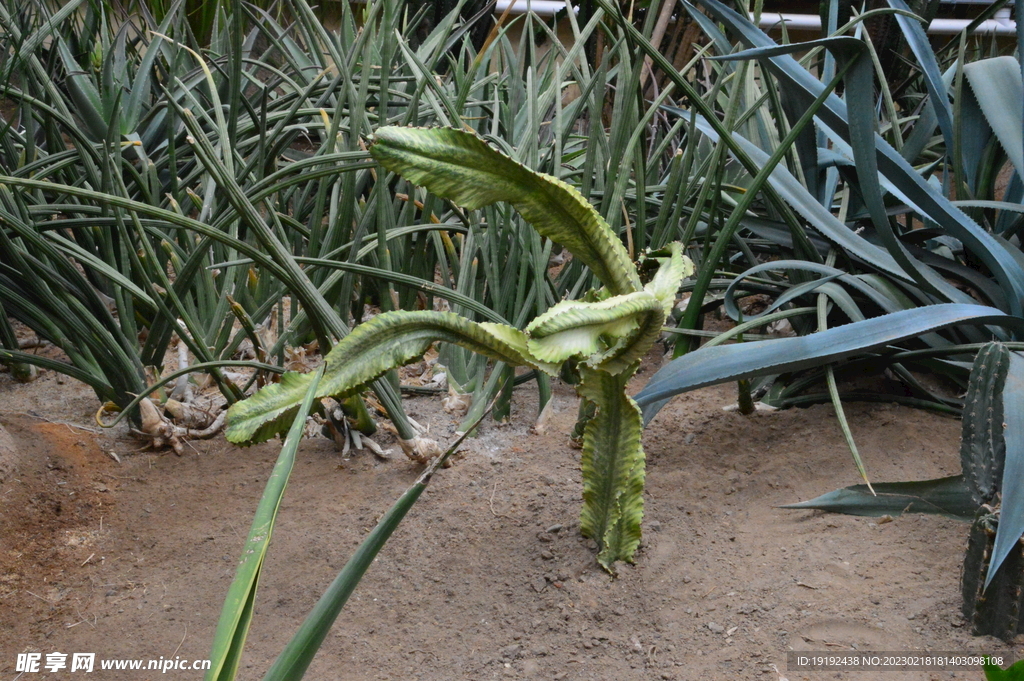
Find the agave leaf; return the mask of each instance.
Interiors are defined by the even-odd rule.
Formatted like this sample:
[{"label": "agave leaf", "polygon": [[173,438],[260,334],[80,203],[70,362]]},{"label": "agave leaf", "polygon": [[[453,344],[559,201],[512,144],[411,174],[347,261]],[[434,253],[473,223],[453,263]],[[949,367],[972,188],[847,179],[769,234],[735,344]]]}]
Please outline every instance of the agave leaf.
[{"label": "agave leaf", "polygon": [[1024,177],[1024,129],[1021,122],[1024,117],[1024,86],[1019,65],[1013,57],[1004,56],[976,61],[963,66],[964,74],[985,117],[1018,174]]},{"label": "agave leaf", "polygon": [[1024,330],[1024,320],[985,306],[952,303],[935,305],[897,312],[802,337],[780,339],[701,349],[674,360],[656,373],[648,384],[635,398],[644,411],[645,423],[650,421],[672,396],[694,389],[746,377],[776,374],[819,366],[844,359],[868,350],[958,324],[989,324],[1007,327],[1019,331]]},{"label": "agave leaf", "polygon": [[640,440],[642,431],[641,414],[635,402],[624,393],[631,371],[613,375],[584,367],[580,368],[583,380],[579,388],[580,395],[597,406],[597,415],[588,422],[584,431],[581,465],[584,484],[581,517],[581,531],[583,535],[595,539],[599,546],[598,561],[609,571],[616,560],[631,562],[641,536],[640,526],[643,515],[643,489],[645,477],[645,460]]},{"label": "agave leaf", "polygon": [[58,52],[68,73],[65,83],[72,100],[75,105],[75,111],[84,123],[91,136],[95,140],[101,140],[105,138],[108,125],[105,117],[102,99],[92,80],[77,62],[63,39],[56,39]]},{"label": "agave leaf", "polygon": [[[558,370],[557,366],[533,359],[528,353],[526,336],[512,327],[490,323],[476,323],[454,314],[430,311],[411,312],[403,311],[382,314],[358,326],[338,343],[325,358],[326,368],[315,397],[348,395],[391,369],[405,364],[419,357],[436,341],[449,342],[513,366],[528,365],[554,375]],[[283,373],[280,383],[266,387],[251,397],[232,406],[228,411],[226,436],[231,442],[251,444],[265,440],[283,431],[309,380],[308,374]]]},{"label": "agave leaf", "polygon": [[1012,352],[1002,396],[1005,444],[1006,457],[1002,477],[1002,500],[1000,516],[985,586],[989,585],[1013,547],[1024,533],[1024,358],[1018,352]]},{"label": "agave leaf", "polygon": [[[641,356],[657,338],[665,318],[662,301],[645,291],[617,296],[599,302],[565,301],[558,303],[532,321],[526,328],[529,352],[540,361],[559,363],[574,357],[592,358],[591,363],[596,364],[612,355],[618,356],[617,350],[623,347],[621,341],[639,329],[642,340],[631,342],[631,347],[649,340],[642,350]],[[627,362],[632,364],[635,358]]]},{"label": "agave leaf", "polygon": [[603,219],[577,190],[554,177],[535,172],[493,149],[475,135],[460,130],[384,127],[375,133],[370,152],[382,165],[439,196],[471,209],[477,209],[499,201],[507,201],[542,235],[565,246],[601,280],[613,294],[620,295],[639,291],[641,287],[628,253]]},{"label": "agave leaf", "polygon": [[181,4],[182,0],[176,0],[172,10],[168,12],[152,36],[151,42],[147,46],[144,56],[138,67],[135,80],[124,104],[124,117],[122,133],[126,134],[136,132],[148,99],[151,95],[152,72],[157,58],[162,53],[164,36],[169,29],[171,21],[175,18],[177,6]]},{"label": "agave leaf", "polygon": [[780,506],[785,509],[815,509],[860,516],[898,515],[904,513],[925,513],[938,514],[968,521],[974,517],[977,507],[973,502],[970,490],[962,476],[952,476],[933,480],[905,482],[874,483],[872,487],[876,494],[872,494],[867,484],[860,484],[838,489],[807,501]]},{"label": "agave leaf", "polygon": [[[778,195],[808,221],[811,226],[830,241],[864,262],[908,283],[914,283],[914,278],[887,250],[872,243],[845,225],[809,193],[796,177],[780,164],[775,167],[767,181]],[[927,268],[919,267],[920,272],[929,280],[932,287],[940,291],[952,302],[968,302],[970,298]],[[767,162],[769,156],[737,133],[732,133],[732,140],[754,161],[763,164]],[[720,138],[707,121],[697,116],[695,122],[697,128],[715,142]],[[667,111],[684,116],[692,115],[687,111],[663,106]]]},{"label": "agave leaf", "polygon": [[[1006,291],[1011,313],[1019,315],[1024,313],[1024,271],[1009,252],[988,233],[953,205],[933,187],[894,149],[875,133],[873,138],[877,167],[882,177],[892,184],[890,191],[897,191],[900,198],[920,213],[937,223],[952,236],[964,243],[990,270]],[[854,134],[850,122],[856,120],[858,126],[867,127],[861,115],[854,120],[846,103],[833,94],[829,96],[816,115],[823,128],[838,147],[845,145],[858,146],[860,151],[853,156],[864,156],[864,147],[869,141],[863,129]],[[809,103],[825,87],[791,56],[781,54],[766,57],[764,61],[778,78],[781,87],[790,89],[795,97],[801,97]],[[737,34],[748,47],[773,49],[778,47],[769,37],[744,17],[715,0],[703,0],[702,5],[720,21]],[[864,185],[872,189],[872,183],[865,180]],[[867,111],[872,117],[873,105]],[[857,172],[863,176],[860,165]]]},{"label": "agave leaf", "polygon": [[[897,11],[895,18],[903,32],[909,46],[916,58],[921,70],[935,119],[945,140],[947,151],[954,149],[953,116],[948,94],[948,88],[943,81],[934,51],[920,22]],[[911,9],[905,0],[887,0],[890,7],[910,13]],[[928,133],[932,133],[934,126]]]}]

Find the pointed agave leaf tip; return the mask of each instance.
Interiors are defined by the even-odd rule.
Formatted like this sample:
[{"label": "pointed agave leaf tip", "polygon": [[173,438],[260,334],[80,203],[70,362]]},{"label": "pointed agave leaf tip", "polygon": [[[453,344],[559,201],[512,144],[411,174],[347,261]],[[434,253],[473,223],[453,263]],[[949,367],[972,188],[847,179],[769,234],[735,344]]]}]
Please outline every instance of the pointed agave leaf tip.
[{"label": "pointed agave leaf tip", "polygon": [[533,171],[492,148],[473,133],[449,128],[416,128],[389,126],[376,130],[369,152],[381,165],[426,188],[434,194],[470,209],[477,209],[499,201],[508,202],[542,235],[565,246],[577,258],[591,269],[614,295],[640,291],[639,278],[625,248],[604,220],[577,190],[554,177]]}]

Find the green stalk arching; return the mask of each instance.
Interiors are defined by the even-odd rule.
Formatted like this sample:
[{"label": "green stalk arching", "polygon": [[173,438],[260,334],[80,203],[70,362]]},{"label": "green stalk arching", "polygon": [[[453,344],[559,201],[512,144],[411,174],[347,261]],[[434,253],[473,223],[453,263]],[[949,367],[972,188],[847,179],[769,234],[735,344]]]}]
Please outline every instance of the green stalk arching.
[{"label": "green stalk arching", "polygon": [[[527,349],[527,337],[520,331],[512,327],[490,323],[475,323],[452,313],[423,311],[384,313],[358,326],[340,341],[325,358],[326,370],[315,397],[347,395],[391,369],[405,364],[420,356],[437,340],[453,343],[514,366],[529,365],[554,374],[558,367],[532,359]],[[248,444],[268,439],[281,431],[302,395],[310,375],[284,373],[281,383],[268,386],[247,400],[235,404],[229,409],[226,436],[233,442]]]}]

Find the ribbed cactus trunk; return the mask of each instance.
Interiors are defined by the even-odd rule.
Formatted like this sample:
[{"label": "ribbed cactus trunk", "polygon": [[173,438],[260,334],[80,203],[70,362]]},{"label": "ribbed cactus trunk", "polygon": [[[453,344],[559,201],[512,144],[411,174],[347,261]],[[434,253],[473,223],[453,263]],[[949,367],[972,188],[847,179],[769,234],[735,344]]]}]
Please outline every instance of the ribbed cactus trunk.
[{"label": "ribbed cactus trunk", "polygon": [[1004,408],[1002,395],[1011,362],[1010,351],[1001,343],[991,343],[980,349],[972,369],[964,408],[961,450],[961,461],[964,477],[979,511],[970,533],[962,577],[963,615],[971,624],[974,635],[991,635],[1007,641],[1022,632],[1021,613],[1024,602],[1024,547],[1017,541],[986,588],[985,583],[992,559],[999,522],[1001,490],[1006,454]]}]

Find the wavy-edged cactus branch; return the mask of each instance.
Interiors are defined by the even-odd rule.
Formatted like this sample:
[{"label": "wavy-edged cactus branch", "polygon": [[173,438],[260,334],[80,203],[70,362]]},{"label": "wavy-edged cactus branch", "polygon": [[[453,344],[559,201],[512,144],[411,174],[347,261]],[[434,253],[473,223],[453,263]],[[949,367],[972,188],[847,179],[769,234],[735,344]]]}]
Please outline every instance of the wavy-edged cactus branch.
[{"label": "wavy-edged cactus branch", "polygon": [[[381,165],[466,208],[477,209],[502,200],[511,204],[541,235],[561,243],[592,270],[604,286],[579,300],[559,302],[521,330],[498,324],[473,322],[454,314],[428,311],[385,313],[357,327],[329,353],[316,397],[347,395],[392,368],[416,360],[436,341],[451,342],[510,366],[528,366],[555,377],[564,361],[576,360],[583,380],[577,388],[581,396],[594,404],[596,412],[583,431],[583,505],[580,530],[599,544],[598,562],[611,572],[616,561],[632,561],[639,542],[643,512],[644,454],[641,446],[642,418],[636,404],[625,392],[640,359],[656,341],[682,279],[694,270],[678,243],[646,256],[659,266],[646,287],[622,244],[594,208],[575,189],[553,177],[530,170],[491,148],[482,139],[461,130],[388,127],[378,130],[369,150]],[[304,395],[310,379],[290,372],[276,385],[268,387],[229,410],[227,436],[234,442],[247,443],[265,440],[283,431]]]}]

